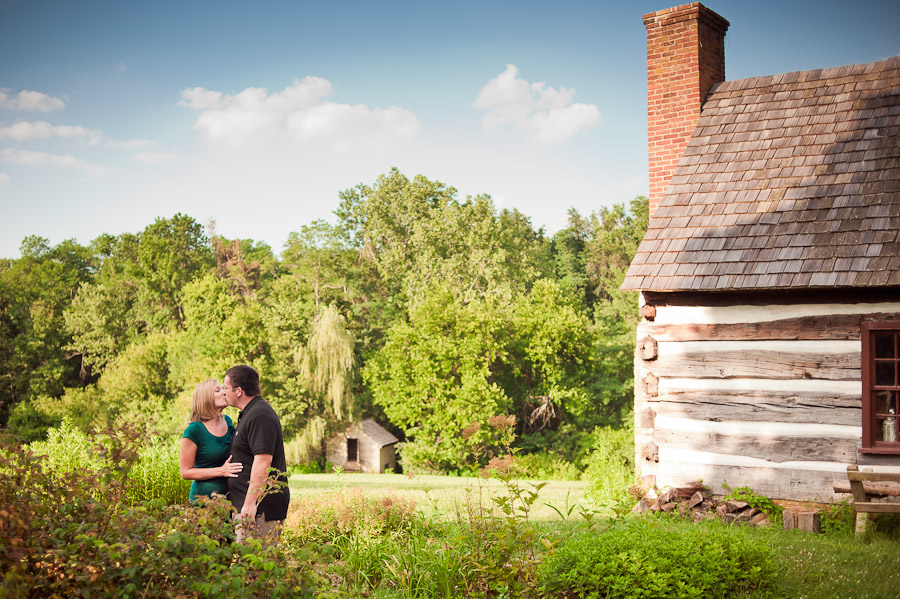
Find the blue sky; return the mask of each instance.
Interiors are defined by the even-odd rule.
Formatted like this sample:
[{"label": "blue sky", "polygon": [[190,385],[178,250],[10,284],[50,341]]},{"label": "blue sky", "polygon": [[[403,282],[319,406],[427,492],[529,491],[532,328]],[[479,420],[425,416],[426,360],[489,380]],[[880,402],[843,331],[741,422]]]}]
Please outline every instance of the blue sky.
[{"label": "blue sky", "polygon": [[[646,43],[642,15],[677,3],[577,1],[383,2],[187,1],[128,2],[0,0],[0,201],[6,233],[0,241],[1,257],[17,257],[22,238],[36,233],[55,243],[71,237],[85,244],[101,233],[138,232],[157,218],[185,212],[204,224],[213,217],[221,235],[266,241],[278,253],[289,234],[315,219],[332,220],[340,190],[371,182],[395,165],[409,177],[419,173],[458,188],[460,196],[489,193],[499,207],[517,208],[551,233],[563,227],[572,206],[584,214],[646,193]],[[732,79],[879,60],[900,53],[900,1],[815,2],[711,0],[705,4],[732,22],[726,41],[726,76]]]}]

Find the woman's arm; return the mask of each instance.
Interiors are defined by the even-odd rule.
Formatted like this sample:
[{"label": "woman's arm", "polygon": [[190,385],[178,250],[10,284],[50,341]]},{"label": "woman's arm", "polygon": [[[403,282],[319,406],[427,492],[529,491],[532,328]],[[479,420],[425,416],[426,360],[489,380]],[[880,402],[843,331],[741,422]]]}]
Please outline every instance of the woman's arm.
[{"label": "woman's arm", "polygon": [[194,468],[196,458],[197,446],[194,442],[185,437],[181,439],[180,454],[180,469],[182,478],[188,480],[206,480],[221,477],[237,477],[237,473],[244,469],[241,463],[231,463],[232,456],[229,456],[222,466],[210,468]]}]

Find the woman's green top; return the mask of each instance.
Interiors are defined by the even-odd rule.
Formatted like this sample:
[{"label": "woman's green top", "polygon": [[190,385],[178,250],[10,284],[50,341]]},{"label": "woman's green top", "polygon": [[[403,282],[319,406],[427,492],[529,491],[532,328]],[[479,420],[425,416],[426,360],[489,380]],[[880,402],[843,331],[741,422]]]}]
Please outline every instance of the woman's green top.
[{"label": "woman's green top", "polygon": [[[196,421],[190,423],[184,432],[183,438],[187,438],[196,444],[197,450],[194,468],[211,468],[223,465],[230,454],[230,447],[235,429],[229,416],[224,416],[228,428],[226,434],[220,437],[213,435],[202,422]],[[218,477],[205,480],[194,480],[191,486],[189,498],[193,502],[197,496],[211,496],[214,492],[225,496],[228,491],[227,477]]]}]

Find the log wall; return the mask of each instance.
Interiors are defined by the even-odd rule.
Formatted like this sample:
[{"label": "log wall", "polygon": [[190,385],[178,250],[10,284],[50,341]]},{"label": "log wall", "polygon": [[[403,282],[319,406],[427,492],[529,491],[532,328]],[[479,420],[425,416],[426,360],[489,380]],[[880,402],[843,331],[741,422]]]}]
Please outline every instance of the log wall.
[{"label": "log wall", "polygon": [[900,457],[868,456],[858,453],[861,439],[861,367],[860,324],[864,321],[900,320],[900,301],[829,301],[818,303],[802,299],[796,304],[782,298],[768,305],[757,297],[745,304],[698,305],[696,293],[680,303],[678,294],[652,294],[641,311],[645,318],[638,327],[635,360],[635,444],[640,473],[645,483],[664,488],[702,479],[714,493],[724,491],[722,485],[751,487],[754,491],[779,499],[831,501],[840,498],[832,491],[835,479],[846,479],[847,463],[871,464],[876,470],[900,471]]}]

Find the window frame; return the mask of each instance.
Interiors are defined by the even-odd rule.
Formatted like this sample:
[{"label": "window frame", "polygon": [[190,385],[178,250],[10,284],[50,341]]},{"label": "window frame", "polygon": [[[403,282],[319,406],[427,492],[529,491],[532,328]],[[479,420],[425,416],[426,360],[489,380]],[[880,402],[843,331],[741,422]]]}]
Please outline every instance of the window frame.
[{"label": "window frame", "polygon": [[[900,455],[900,441],[896,442],[875,441],[875,434],[877,425],[875,421],[876,414],[875,410],[874,349],[874,333],[881,332],[893,332],[900,335],[900,321],[869,321],[861,323],[861,374],[862,396],[862,444],[858,453]],[[894,391],[900,392],[900,381],[895,379]],[[900,355],[894,358],[900,360]],[[897,425],[900,426],[900,418]]]}]

